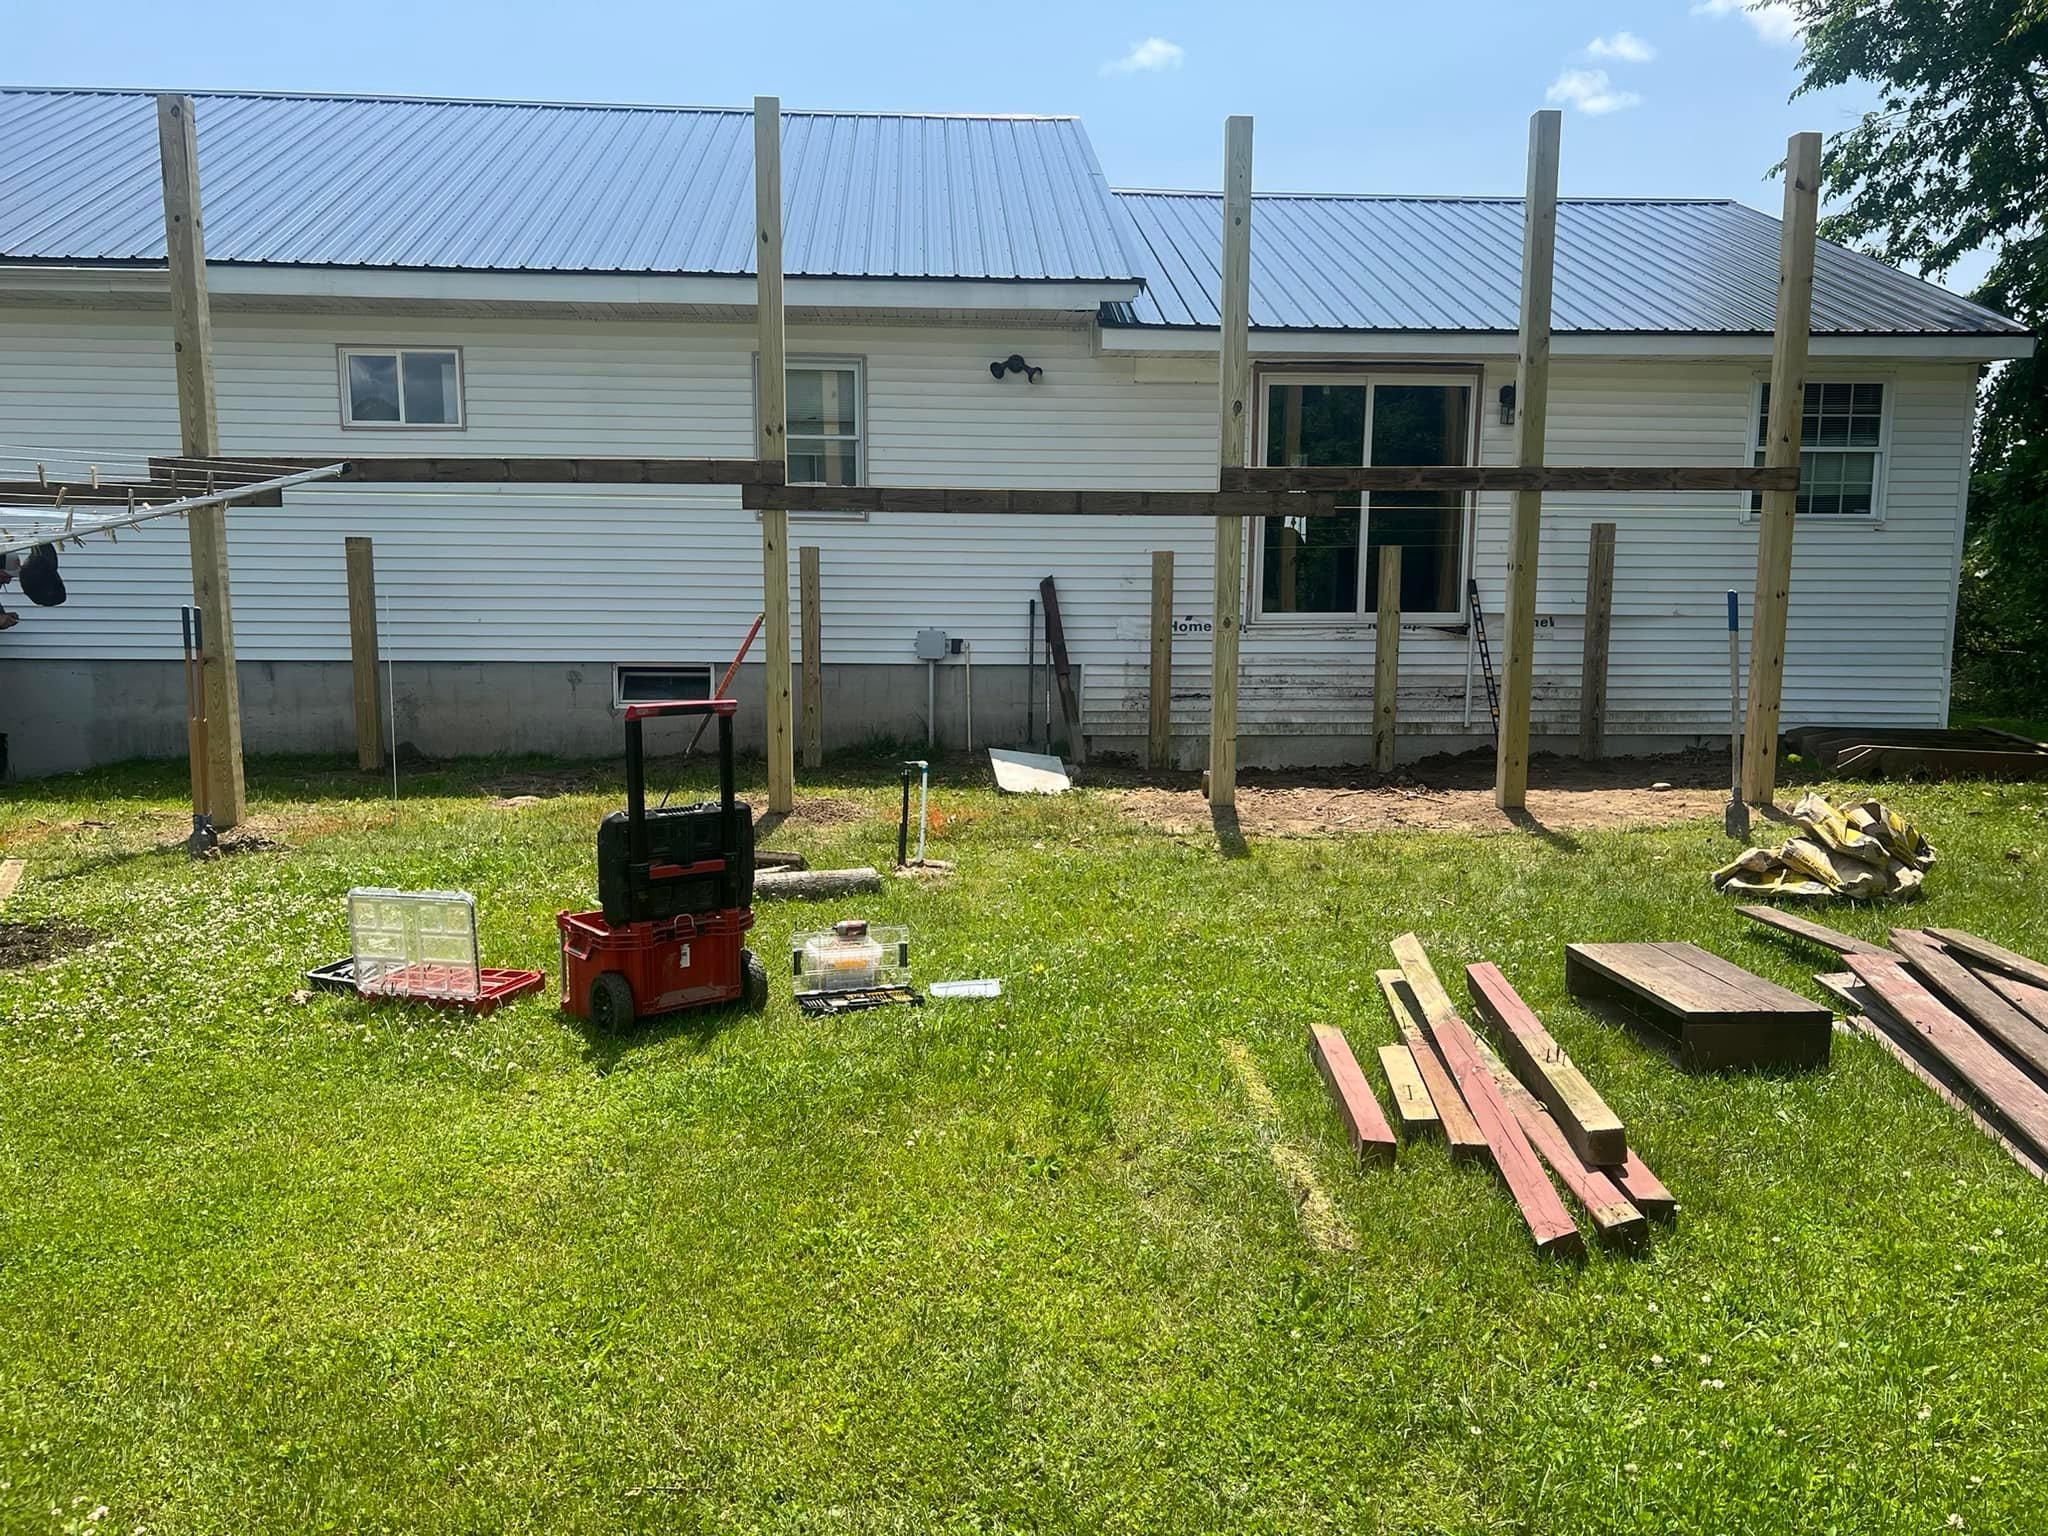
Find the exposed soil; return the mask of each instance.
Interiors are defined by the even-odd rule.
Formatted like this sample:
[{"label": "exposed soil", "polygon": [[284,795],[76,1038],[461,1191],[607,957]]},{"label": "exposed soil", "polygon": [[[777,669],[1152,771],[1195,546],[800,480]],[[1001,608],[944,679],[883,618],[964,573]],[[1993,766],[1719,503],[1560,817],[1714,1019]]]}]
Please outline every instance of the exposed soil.
[{"label": "exposed soil", "polygon": [[0,923],[0,969],[10,969],[34,965],[84,947],[95,941],[100,935],[90,929],[63,923]]},{"label": "exposed soil", "polygon": [[868,819],[871,813],[863,803],[844,798],[816,796],[795,798],[789,820],[818,825],[844,824]]},{"label": "exposed soil", "polygon": [[[1382,829],[1483,831],[1533,825],[1552,830],[1584,830],[1661,824],[1719,814],[1728,799],[1726,758],[1699,753],[1585,763],[1546,755],[1532,760],[1526,817],[1511,817],[1493,804],[1493,762],[1491,754],[1482,752],[1423,760],[1384,778],[1364,769],[1248,771],[1240,776],[1236,799],[1238,828],[1245,835],[1312,837]],[[1132,775],[1115,800],[1127,816],[1178,833],[1209,832],[1214,824],[1194,776],[1177,776],[1174,783]],[[1117,777],[1090,771],[1092,781],[1115,783]]]}]

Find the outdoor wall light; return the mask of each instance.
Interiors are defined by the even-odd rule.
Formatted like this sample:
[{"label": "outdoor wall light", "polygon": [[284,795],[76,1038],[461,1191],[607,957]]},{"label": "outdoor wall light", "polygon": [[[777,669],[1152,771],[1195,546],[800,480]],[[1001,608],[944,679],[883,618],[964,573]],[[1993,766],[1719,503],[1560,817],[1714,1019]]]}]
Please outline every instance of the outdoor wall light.
[{"label": "outdoor wall light", "polygon": [[1501,386],[1498,395],[1500,414],[1500,423],[1504,426],[1512,426],[1515,420],[1515,410],[1516,390],[1513,382]]},{"label": "outdoor wall light", "polygon": [[1000,382],[1008,373],[1023,373],[1027,377],[1027,381],[1034,384],[1043,373],[1043,369],[1029,364],[1021,355],[1012,353],[1007,359],[991,362],[988,367],[991,375]]}]

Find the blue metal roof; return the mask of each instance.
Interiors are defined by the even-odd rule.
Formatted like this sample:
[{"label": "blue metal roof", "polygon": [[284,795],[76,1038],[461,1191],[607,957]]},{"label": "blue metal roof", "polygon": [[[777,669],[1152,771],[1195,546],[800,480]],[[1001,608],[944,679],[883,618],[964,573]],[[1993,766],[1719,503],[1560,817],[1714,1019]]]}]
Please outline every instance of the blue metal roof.
[{"label": "blue metal roof", "polygon": [[[208,258],[214,262],[509,271],[728,274],[753,271],[752,113],[743,110],[563,105],[260,93],[197,94],[196,113]],[[1132,281],[1136,269],[1127,229],[1080,123],[1072,119],[793,112],[783,118],[784,268],[792,276]],[[0,260],[161,263],[165,258],[154,99],[145,91],[0,90]]]},{"label": "blue metal roof", "polygon": [[[1520,198],[1260,195],[1253,200],[1251,320],[1255,329],[1515,332],[1518,327],[1523,210]],[[1583,332],[1766,333],[1773,329],[1781,221],[1731,200],[1561,200],[1554,281],[1554,330]],[[1104,307],[1108,324],[1213,328],[1218,322],[1221,195],[1178,192],[1119,192],[1140,239],[1146,290],[1135,302]],[[1823,241],[1817,250],[1812,329],[1817,333],[1910,334],[2025,334],[2025,327],[1866,255]]]}]

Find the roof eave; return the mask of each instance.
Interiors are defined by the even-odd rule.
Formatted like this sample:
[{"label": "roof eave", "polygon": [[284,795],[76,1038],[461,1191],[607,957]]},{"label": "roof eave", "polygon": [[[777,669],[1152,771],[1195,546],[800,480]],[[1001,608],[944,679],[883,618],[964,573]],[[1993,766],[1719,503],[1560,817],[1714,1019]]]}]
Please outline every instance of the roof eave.
[{"label": "roof eave", "polygon": [[[463,302],[748,307],[757,287],[752,274],[495,271],[208,263],[208,291],[220,298],[405,300]],[[1103,303],[1127,303],[1139,297],[1143,284],[1135,279],[954,278],[794,275],[784,281],[787,306],[879,310],[1044,310],[1094,313]],[[0,260],[0,293],[88,300],[95,294],[135,296],[168,291],[166,268],[156,263],[55,263]]]},{"label": "roof eave", "polygon": [[[1517,342],[1516,332],[1499,330],[1285,330],[1254,327],[1249,341],[1254,357],[1474,358],[1513,355]],[[2031,357],[2036,343],[2030,334],[1999,332],[1814,332],[1809,345],[1813,357],[1975,362],[1990,362]],[[1552,334],[1552,354],[1567,358],[1768,360],[1773,345],[1769,332],[1558,331]],[[1105,353],[1160,354],[1215,354],[1218,330],[1212,326],[1171,326],[1127,323],[1103,325],[1100,344]]]}]

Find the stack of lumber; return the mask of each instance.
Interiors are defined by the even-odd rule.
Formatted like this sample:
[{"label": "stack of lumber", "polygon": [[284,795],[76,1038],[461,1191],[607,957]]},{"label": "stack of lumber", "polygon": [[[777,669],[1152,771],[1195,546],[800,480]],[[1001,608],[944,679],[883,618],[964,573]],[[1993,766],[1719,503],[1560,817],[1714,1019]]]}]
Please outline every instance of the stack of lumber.
[{"label": "stack of lumber", "polygon": [[1740,910],[1754,921],[1841,955],[1849,969],[1815,978],[1851,1010],[1851,1026],[1871,1037],[1941,1097],[1958,1108],[2034,1176],[2048,1179],[2048,965],[1963,930],[1892,928],[1886,948],[1757,906]]},{"label": "stack of lumber", "polygon": [[[1459,1016],[1418,939],[1409,933],[1393,942],[1399,968],[1377,973],[1401,1040],[1378,1051],[1403,1138],[1442,1136],[1454,1159],[1485,1160],[1497,1172],[1542,1254],[1582,1257],[1585,1239],[1550,1175],[1585,1213],[1600,1241],[1625,1248],[1642,1243],[1649,1219],[1673,1219],[1677,1203],[1628,1143],[1623,1125],[1494,965],[1470,965],[1466,974],[1475,1008],[1498,1038],[1498,1052]],[[1353,1143],[1363,1159],[1391,1163],[1396,1139],[1339,1031],[1318,1027],[1309,1043]]]}]

